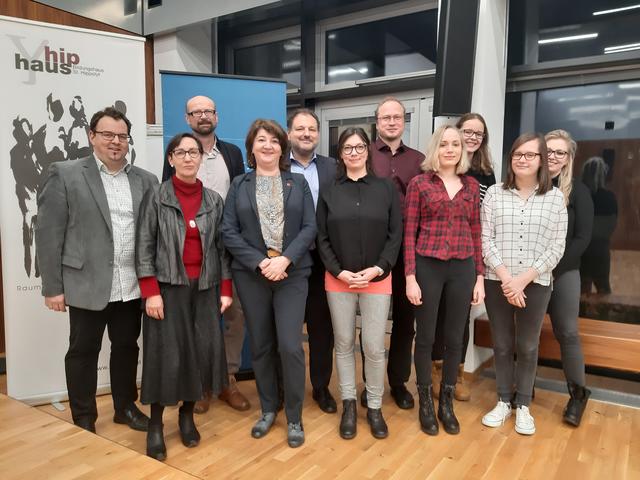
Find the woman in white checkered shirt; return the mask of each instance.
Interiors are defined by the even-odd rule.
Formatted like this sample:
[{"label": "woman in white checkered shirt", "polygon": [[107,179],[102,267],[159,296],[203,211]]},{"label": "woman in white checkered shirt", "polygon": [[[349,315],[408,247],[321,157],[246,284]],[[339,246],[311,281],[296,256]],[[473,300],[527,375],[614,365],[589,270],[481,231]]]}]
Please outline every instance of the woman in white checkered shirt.
[{"label": "woman in white checkered shirt", "polygon": [[[499,427],[511,414],[511,398],[516,384],[516,432],[526,435],[535,434],[535,422],[528,409],[535,380],[540,332],[551,293],[552,271],[564,253],[567,224],[567,213],[563,194],[553,186],[549,171],[546,142],[541,134],[527,133],[517,138],[510,150],[506,182],[488,188],[482,207],[482,229],[483,255],[486,266],[485,286],[486,294],[485,302],[490,322],[494,349],[498,402],[495,408],[483,417],[482,424],[491,427]],[[517,352],[517,365],[514,365],[514,344]]]}]

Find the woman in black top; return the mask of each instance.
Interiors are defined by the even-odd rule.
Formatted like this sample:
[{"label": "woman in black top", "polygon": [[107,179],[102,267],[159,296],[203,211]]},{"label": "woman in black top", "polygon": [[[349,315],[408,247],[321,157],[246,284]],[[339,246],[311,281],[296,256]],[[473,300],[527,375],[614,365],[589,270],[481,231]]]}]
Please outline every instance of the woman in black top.
[{"label": "woman in black top", "polygon": [[[481,203],[488,188],[496,183],[488,144],[489,140],[489,135],[485,120],[479,113],[470,112],[462,115],[456,124],[457,128],[462,131],[462,135],[466,150],[469,166],[466,175],[473,177],[478,181],[480,188],[480,199]],[[432,372],[434,397],[438,398],[440,382],[442,374],[444,351],[444,328],[443,324],[446,313],[445,301],[441,300],[438,312],[438,319],[432,353]],[[464,365],[469,339],[469,321],[467,321],[464,330],[462,354],[460,358],[454,396],[457,401],[470,401],[470,390],[464,379]]]},{"label": "woman in black top", "polygon": [[552,177],[554,186],[558,187],[564,195],[568,213],[568,226],[565,251],[559,263],[553,271],[553,288],[548,308],[555,336],[561,346],[561,357],[565,376],[567,380],[570,399],[564,411],[563,418],[565,422],[575,426],[579,425],[589,396],[591,392],[585,388],[585,369],[577,322],[579,311],[580,287],[580,258],[590,241],[593,222],[593,204],[588,190],[580,180],[572,178],[573,166],[577,145],[569,133],[563,130],[555,130],[546,134],[545,138],[548,152],[549,170]]}]

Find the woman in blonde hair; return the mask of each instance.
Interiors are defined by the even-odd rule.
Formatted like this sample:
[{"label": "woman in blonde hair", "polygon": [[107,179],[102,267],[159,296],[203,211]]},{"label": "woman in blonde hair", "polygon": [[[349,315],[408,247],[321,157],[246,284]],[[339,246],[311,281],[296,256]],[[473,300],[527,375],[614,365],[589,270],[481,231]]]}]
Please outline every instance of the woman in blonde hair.
[{"label": "woman in blonde hair", "polygon": [[570,399],[563,413],[564,421],[575,426],[579,426],[589,396],[591,392],[585,388],[585,365],[578,331],[577,320],[579,309],[580,287],[580,258],[590,242],[594,215],[593,203],[588,188],[578,179],[572,177],[573,166],[577,145],[569,133],[563,130],[554,130],[545,135],[548,155],[549,169],[553,183],[563,193],[568,213],[568,227],[564,254],[553,272],[553,289],[548,308],[555,336],[561,346],[561,356],[563,368],[567,382]]},{"label": "woman in blonde hair", "polygon": [[482,261],[479,186],[476,180],[466,174],[468,163],[461,132],[455,126],[442,126],[433,133],[422,168],[425,173],[414,177],[408,185],[405,202],[405,234],[404,238],[406,293],[409,300],[415,307],[416,325],[415,363],[419,397],[419,418],[422,430],[429,435],[437,435],[439,428],[434,409],[432,391],[431,358],[440,301],[443,296],[447,311],[444,323],[444,362],[437,418],[441,421],[446,432],[450,434],[459,434],[460,427],[453,410],[453,402],[458,366],[461,355],[464,327],[468,319],[468,303],[478,304],[484,300],[484,265]]}]

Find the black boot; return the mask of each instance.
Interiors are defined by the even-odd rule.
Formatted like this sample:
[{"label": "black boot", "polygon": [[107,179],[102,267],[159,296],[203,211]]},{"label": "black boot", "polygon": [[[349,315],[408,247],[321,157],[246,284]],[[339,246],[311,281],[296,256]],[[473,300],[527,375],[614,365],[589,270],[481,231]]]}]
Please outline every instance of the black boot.
[{"label": "black boot", "polygon": [[200,435],[195,425],[193,415],[193,411],[187,412],[179,411],[179,424],[180,436],[183,444],[187,447],[194,447],[198,445],[200,441]]},{"label": "black boot", "polygon": [[382,415],[381,408],[373,409],[369,408],[367,411],[367,420],[369,424],[371,433],[375,438],[380,439],[386,438],[388,435],[388,428],[386,423]]},{"label": "black boot", "polygon": [[163,433],[163,424],[149,423],[148,427],[147,438],[146,455],[157,460],[162,461],[166,459],[166,448]]},{"label": "black boot", "polygon": [[436,418],[433,397],[433,390],[432,385],[422,385],[418,384],[417,387],[419,398],[419,419],[422,431],[429,435],[437,435],[439,431],[439,426]]},{"label": "black boot", "polygon": [[567,423],[577,427],[579,426],[589,397],[592,392],[583,386],[580,386],[571,382],[568,382],[568,387],[570,398],[563,413],[563,420]]},{"label": "black boot", "polygon": [[351,439],[355,437],[357,432],[357,420],[356,399],[349,399],[347,400],[343,400],[343,411],[340,424],[340,436],[344,439]]},{"label": "black boot", "polygon": [[455,385],[446,385],[443,383],[440,387],[440,392],[438,412],[437,418],[442,422],[445,431],[450,434],[458,434],[460,431],[460,426],[453,409],[453,400]]}]

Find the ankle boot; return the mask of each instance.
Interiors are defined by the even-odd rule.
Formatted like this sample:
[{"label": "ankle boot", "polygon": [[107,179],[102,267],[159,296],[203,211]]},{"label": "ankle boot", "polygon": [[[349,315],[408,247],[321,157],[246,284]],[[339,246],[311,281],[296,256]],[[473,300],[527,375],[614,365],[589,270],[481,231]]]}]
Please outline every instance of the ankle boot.
[{"label": "ankle boot", "polygon": [[380,439],[386,438],[388,435],[388,428],[386,423],[382,415],[381,409],[371,409],[370,407],[367,411],[367,420],[370,426],[371,433],[375,438]]},{"label": "ankle boot", "polygon": [[200,441],[200,435],[195,425],[192,413],[185,413],[179,410],[179,425],[180,435],[183,445],[190,448],[198,445]]},{"label": "ankle boot", "polygon": [[340,436],[344,439],[351,439],[355,437],[357,432],[357,418],[356,399],[343,400],[343,411],[340,424]]},{"label": "ankle boot", "polygon": [[565,422],[577,427],[579,426],[589,397],[591,395],[591,391],[584,387],[568,381],[568,387],[570,398],[563,413],[563,419]]},{"label": "ankle boot", "polygon": [[417,387],[419,398],[419,421],[423,432],[429,435],[437,435],[439,431],[439,426],[436,418],[433,397],[433,392],[432,385],[422,385],[418,384]]},{"label": "ankle boot", "polygon": [[471,394],[469,386],[466,381],[464,377],[464,363],[460,364],[459,363],[454,395],[454,398],[459,401],[469,401]]},{"label": "ankle boot", "polygon": [[445,431],[450,434],[458,434],[460,430],[460,426],[453,409],[453,402],[455,385],[440,384],[440,394],[438,412],[437,417],[442,423]]},{"label": "ankle boot", "polygon": [[163,424],[150,423],[148,427],[147,438],[146,455],[157,460],[162,461],[166,459],[166,448],[163,435]]},{"label": "ankle boot", "polygon": [[433,398],[438,399],[440,392],[440,384],[442,380],[443,360],[433,360],[432,363],[432,384]]}]

